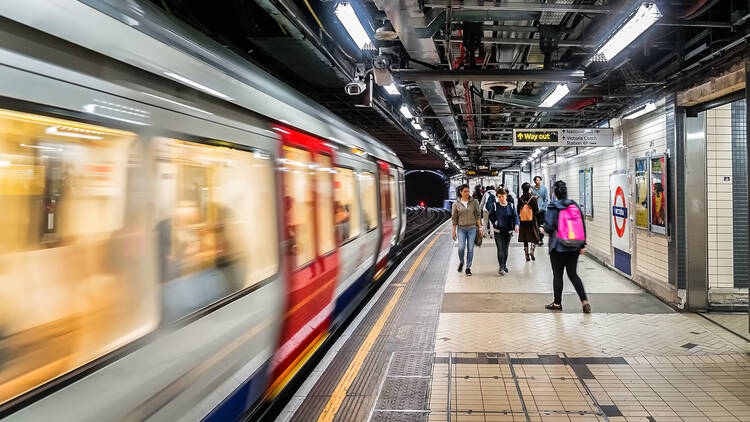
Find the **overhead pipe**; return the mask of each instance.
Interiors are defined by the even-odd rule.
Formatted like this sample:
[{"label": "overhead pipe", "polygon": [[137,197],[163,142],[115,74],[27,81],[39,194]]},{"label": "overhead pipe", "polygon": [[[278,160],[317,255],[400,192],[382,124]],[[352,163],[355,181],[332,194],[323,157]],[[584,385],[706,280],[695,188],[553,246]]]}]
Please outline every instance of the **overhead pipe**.
[{"label": "overhead pipe", "polygon": [[393,74],[401,81],[492,81],[513,82],[517,81],[540,82],[570,82],[579,83],[584,80],[584,72],[580,70],[569,71],[565,70],[465,70],[424,70],[402,69],[400,70],[393,70]]}]

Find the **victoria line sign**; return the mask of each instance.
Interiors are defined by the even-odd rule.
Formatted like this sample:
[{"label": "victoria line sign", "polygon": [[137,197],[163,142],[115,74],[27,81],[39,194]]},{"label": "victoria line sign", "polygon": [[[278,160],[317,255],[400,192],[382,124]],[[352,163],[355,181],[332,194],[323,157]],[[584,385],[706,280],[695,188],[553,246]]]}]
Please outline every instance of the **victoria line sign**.
[{"label": "victoria line sign", "polygon": [[527,146],[531,147],[538,146],[565,147],[609,147],[613,146],[613,129],[609,128],[559,128],[555,129],[513,129],[513,146]]}]

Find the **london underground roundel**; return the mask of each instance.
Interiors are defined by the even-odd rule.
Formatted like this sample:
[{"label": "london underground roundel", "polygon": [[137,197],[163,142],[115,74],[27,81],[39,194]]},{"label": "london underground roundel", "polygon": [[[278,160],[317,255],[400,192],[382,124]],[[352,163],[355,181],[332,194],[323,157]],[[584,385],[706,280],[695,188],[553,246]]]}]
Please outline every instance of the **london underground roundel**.
[{"label": "london underground roundel", "polygon": [[612,209],[612,213],[615,227],[618,237],[622,238],[625,232],[626,223],[627,217],[627,210],[624,193],[622,187],[618,186],[615,193],[613,206]]}]

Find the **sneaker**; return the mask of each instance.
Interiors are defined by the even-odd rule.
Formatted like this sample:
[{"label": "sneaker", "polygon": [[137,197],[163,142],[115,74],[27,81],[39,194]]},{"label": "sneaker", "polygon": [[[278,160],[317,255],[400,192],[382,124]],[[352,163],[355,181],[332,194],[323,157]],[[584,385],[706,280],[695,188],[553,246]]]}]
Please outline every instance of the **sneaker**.
[{"label": "sneaker", "polygon": [[505,267],[504,265],[503,270],[505,273],[509,273],[509,271],[506,265]]},{"label": "sneaker", "polygon": [[545,305],[545,309],[557,311],[562,311],[562,307],[560,303],[560,305],[552,303]]},{"label": "sneaker", "polygon": [[472,274],[471,270],[468,267],[465,272],[467,276],[471,276]]},{"label": "sneaker", "polygon": [[587,302],[582,308],[584,313],[590,313],[591,311],[591,305]]},{"label": "sneaker", "polygon": [[463,263],[460,263],[458,267],[458,270],[456,271],[461,272],[463,271]]}]

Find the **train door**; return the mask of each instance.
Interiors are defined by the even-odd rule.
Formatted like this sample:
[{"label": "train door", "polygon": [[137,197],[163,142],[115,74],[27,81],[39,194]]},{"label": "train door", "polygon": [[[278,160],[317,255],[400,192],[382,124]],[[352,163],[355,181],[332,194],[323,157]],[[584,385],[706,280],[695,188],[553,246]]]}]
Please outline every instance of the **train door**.
[{"label": "train door", "polygon": [[333,297],[335,289],[339,263],[338,251],[336,247],[333,201],[333,189],[334,157],[332,149],[317,138],[283,127],[274,127],[281,135],[280,168],[283,199],[284,237],[283,249],[286,259],[287,298],[280,342],[273,363],[271,394],[276,394],[294,374],[325,338],[333,309]]},{"label": "train door", "polygon": [[398,237],[399,243],[403,242],[405,236],[406,228],[407,217],[406,212],[405,189],[405,174],[403,168],[398,168],[398,187],[400,203],[399,209],[400,217],[400,232]]},{"label": "train door", "polygon": [[379,200],[379,210],[381,225],[381,239],[376,268],[375,279],[378,280],[385,270],[388,260],[389,251],[393,241],[394,229],[392,210],[391,182],[392,178],[388,163],[378,160],[378,170]]}]

